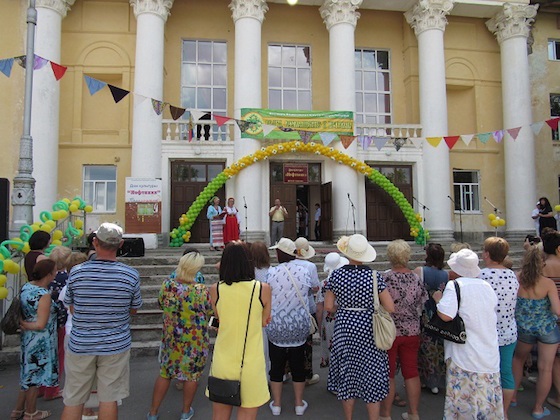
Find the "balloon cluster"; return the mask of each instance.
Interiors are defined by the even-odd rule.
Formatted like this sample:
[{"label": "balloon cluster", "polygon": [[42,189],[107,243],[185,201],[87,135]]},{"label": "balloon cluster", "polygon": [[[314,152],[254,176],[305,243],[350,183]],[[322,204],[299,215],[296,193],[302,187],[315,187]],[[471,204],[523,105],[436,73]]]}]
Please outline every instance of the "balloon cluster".
[{"label": "balloon cluster", "polygon": [[20,264],[13,261],[12,256],[13,251],[27,254],[30,250],[28,242],[32,234],[36,231],[40,230],[51,234],[52,238],[51,245],[45,250],[45,254],[49,255],[51,250],[56,246],[62,245],[64,236],[67,244],[71,244],[74,239],[83,236],[83,220],[76,219],[73,225],[69,220],[67,228],[64,231],[56,229],[57,225],[57,221],[61,221],[65,219],[72,213],[76,213],[82,211],[88,213],[93,211],[93,207],[87,204],[79,197],[75,197],[73,200],[65,199],[59,201],[52,206],[53,212],[44,211],[39,214],[40,222],[36,222],[30,225],[24,225],[20,228],[19,237],[15,237],[0,243],[0,299],[5,299],[8,295],[8,290],[5,286],[7,279],[6,273],[13,274],[18,274],[20,271]]},{"label": "balloon cluster", "polygon": [[283,143],[271,145],[267,147],[263,147],[259,150],[240,159],[228,167],[208,184],[191,205],[186,214],[182,215],[179,220],[179,227],[173,229],[170,234],[170,246],[177,247],[190,240],[190,229],[202,209],[219,188],[230,178],[236,175],[244,168],[258,162],[279,154],[301,152],[326,156],[339,163],[349,166],[366,176],[373,182],[379,185],[392,196],[403,212],[411,228],[411,234],[420,245],[425,239],[429,239],[429,235],[421,225],[421,217],[415,213],[411,205],[397,187],[386,177],[363,162],[349,156],[340,150],[313,142],[305,143],[301,141],[291,141]]},{"label": "balloon cluster", "polygon": [[506,220],[502,218],[501,218],[494,213],[489,213],[488,216],[488,218],[492,227],[497,228],[501,226],[505,226],[506,224]]}]

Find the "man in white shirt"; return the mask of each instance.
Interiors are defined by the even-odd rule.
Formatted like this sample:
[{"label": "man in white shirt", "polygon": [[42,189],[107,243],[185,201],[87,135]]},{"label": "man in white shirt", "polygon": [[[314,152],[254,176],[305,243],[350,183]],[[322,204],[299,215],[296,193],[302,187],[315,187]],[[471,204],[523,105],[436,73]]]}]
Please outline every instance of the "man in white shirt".
[{"label": "man in white shirt", "polygon": [[269,215],[272,220],[271,233],[270,231],[271,239],[271,246],[275,245],[283,235],[284,221],[288,214],[287,210],[281,205],[281,201],[277,198],[274,206],[270,208]]},{"label": "man in white shirt", "polygon": [[314,234],[315,232],[315,239],[320,242],[321,230],[320,226],[321,220],[321,208],[319,203],[315,203],[315,208],[316,208],[314,217],[315,223]]}]

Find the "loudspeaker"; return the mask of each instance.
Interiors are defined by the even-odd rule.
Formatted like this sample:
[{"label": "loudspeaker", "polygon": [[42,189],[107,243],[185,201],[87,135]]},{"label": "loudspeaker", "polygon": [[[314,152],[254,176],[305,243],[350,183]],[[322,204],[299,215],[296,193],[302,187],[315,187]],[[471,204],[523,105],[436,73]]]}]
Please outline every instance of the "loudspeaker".
[{"label": "loudspeaker", "polygon": [[143,238],[124,238],[124,242],[122,246],[118,252],[118,256],[127,257],[143,257],[145,254],[145,247]]},{"label": "loudspeaker", "polygon": [[8,179],[4,178],[0,178],[0,242],[8,239],[9,233],[9,219],[10,197],[9,198],[10,190],[10,183]]}]

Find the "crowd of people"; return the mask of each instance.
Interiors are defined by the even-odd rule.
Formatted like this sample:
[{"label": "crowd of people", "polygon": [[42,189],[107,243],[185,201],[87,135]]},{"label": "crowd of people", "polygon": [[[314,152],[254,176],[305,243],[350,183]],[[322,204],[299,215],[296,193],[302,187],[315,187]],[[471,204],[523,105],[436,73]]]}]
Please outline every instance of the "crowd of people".
[{"label": "crowd of people", "polygon": [[[240,382],[240,405],[236,414],[239,419],[256,419],[260,407],[266,404],[273,416],[280,416],[289,405],[296,415],[303,417],[310,405],[305,399],[305,388],[320,381],[313,367],[313,336],[316,323],[321,341],[320,368],[327,369],[327,390],[340,399],[345,419],[352,419],[356,399],[365,403],[369,419],[390,420],[393,405],[407,406],[402,419],[419,420],[422,387],[435,394],[445,389],[444,419],[505,419],[516,402],[525,367],[537,351],[538,377],[531,417],[541,419],[552,413],[545,403],[560,409],[560,301],[557,288],[560,283],[560,233],[550,228],[541,230],[541,241],[528,237],[519,272],[511,271],[508,241],[497,236],[485,239],[481,256],[485,269],[480,268],[479,256],[466,245],[457,248],[446,260],[450,270],[445,270],[445,250],[434,242],[426,245],[425,265],[412,270],[409,266],[412,249],[406,241],[396,239],[387,245],[388,271],[375,271],[368,264],[376,260],[377,252],[362,234],[341,237],[335,251],[324,256],[325,279],[320,281],[315,262],[317,253],[304,236],[294,241],[281,236],[273,247],[278,263],[272,266],[268,245],[258,241],[250,244],[234,239],[225,244],[219,265],[219,281],[207,287],[202,273],[206,258],[194,248],[186,249],[175,271],[162,283],[158,300],[163,313],[158,375],[155,379],[147,420],[155,420],[173,379],[184,397],[180,419],[187,420],[195,416],[194,398],[206,364],[211,377]],[[37,409],[38,395],[48,399],[64,398],[63,419],[117,419],[118,401],[129,396],[130,318],[142,304],[138,271],[116,260],[123,233],[119,226],[104,222],[90,238],[92,249],[89,255],[56,246],[48,257],[44,254],[51,237],[40,230],[32,236],[25,266],[30,281],[21,288],[22,328],[21,390],[10,419],[36,420],[50,417],[50,412]],[[372,322],[375,295],[396,324],[396,338],[387,352],[377,347]],[[448,322],[459,316],[463,319],[466,342],[462,344],[438,338],[424,328],[434,316]],[[224,211],[215,197],[211,206],[225,238],[228,220],[239,226],[232,198]],[[216,420],[232,418],[233,406],[214,399],[214,389],[206,388]],[[283,399],[283,383],[291,377],[294,401]],[[98,404],[98,415],[84,408],[94,391]],[[406,398],[397,395],[396,375],[403,375]],[[210,353],[210,331],[217,330],[214,351]],[[271,209],[271,215],[284,213],[280,204]],[[58,381],[65,367],[64,390]],[[221,234],[210,225],[214,240]],[[556,393],[547,399],[553,386]]]}]

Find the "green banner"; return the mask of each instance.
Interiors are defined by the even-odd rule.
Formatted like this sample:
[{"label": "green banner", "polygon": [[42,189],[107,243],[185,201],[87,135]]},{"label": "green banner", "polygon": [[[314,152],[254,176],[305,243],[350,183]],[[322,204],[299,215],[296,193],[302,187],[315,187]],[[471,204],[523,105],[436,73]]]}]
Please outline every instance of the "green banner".
[{"label": "green banner", "polygon": [[[353,112],[349,111],[312,111],[280,110],[245,108],[241,108],[241,119],[252,123],[248,129],[240,134],[242,138],[295,140],[300,139],[300,135],[297,131],[304,131],[316,133],[310,138],[314,140],[320,140],[319,133],[331,133],[339,135],[347,135],[352,136],[354,133]],[[265,126],[273,126],[276,127],[269,132]]]}]

